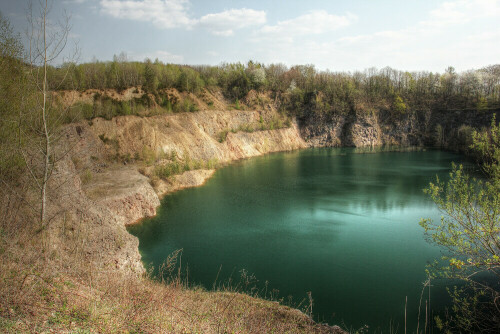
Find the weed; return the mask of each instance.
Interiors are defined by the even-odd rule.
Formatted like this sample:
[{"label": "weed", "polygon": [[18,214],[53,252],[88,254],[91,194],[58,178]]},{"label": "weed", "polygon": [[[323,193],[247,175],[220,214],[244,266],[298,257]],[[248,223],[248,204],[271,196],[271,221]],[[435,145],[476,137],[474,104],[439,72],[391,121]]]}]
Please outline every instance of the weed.
[{"label": "weed", "polygon": [[227,136],[230,130],[229,129],[225,129],[223,130],[217,134],[217,140],[221,143],[223,143],[225,140],[226,142]]},{"label": "weed", "polygon": [[171,176],[176,174],[180,174],[183,170],[181,164],[175,160],[164,165],[158,166],[156,166],[154,170],[154,174],[161,179],[167,179]]},{"label": "weed", "polygon": [[90,169],[86,168],[80,177],[82,184],[85,185],[89,184],[91,182],[93,175]]},{"label": "weed", "polygon": [[116,139],[112,139],[105,136],[105,134],[102,134],[98,136],[104,144],[112,146],[115,150],[116,151],[118,151],[120,146],[118,140]]}]

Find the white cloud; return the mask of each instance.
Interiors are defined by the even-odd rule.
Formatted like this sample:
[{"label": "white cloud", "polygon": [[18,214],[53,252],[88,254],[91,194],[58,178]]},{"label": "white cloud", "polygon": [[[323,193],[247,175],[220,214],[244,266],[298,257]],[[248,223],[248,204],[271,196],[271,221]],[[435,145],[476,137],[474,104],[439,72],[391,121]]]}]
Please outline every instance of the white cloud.
[{"label": "white cloud", "polygon": [[352,24],[357,18],[355,15],[349,14],[342,16],[333,15],[323,10],[314,10],[295,18],[288,20],[280,21],[275,25],[266,25],[258,31],[258,38],[267,38],[278,39],[283,38],[291,41],[295,36],[301,36],[327,33]]},{"label": "white cloud", "polygon": [[445,2],[430,12],[430,16],[428,20],[421,22],[421,24],[433,27],[438,27],[451,25],[464,24],[474,19],[488,17],[496,16],[500,15],[500,0],[458,0],[460,1]]},{"label": "white cloud", "polygon": [[100,0],[101,12],[116,18],[127,19],[136,21],[151,22],[160,29],[181,28],[191,29],[196,26],[207,30],[216,35],[226,36],[230,36],[234,34],[234,30],[252,26],[261,25],[266,22],[266,12],[246,8],[238,9],[232,9],[216,13],[212,13],[205,15],[198,19],[190,17],[188,10],[190,4],[189,0]]},{"label": "white cloud", "polygon": [[[331,34],[326,38],[314,35],[330,28],[321,22],[320,18],[327,15],[316,15],[318,22],[314,23],[304,18],[285,21],[271,27],[267,26],[260,30],[258,38],[254,38],[257,59],[267,63],[283,61],[289,65],[311,63],[322,69],[341,70],[362,70],[373,66],[380,67],[388,66],[404,70],[421,70],[442,71],[448,66],[455,66],[459,71],[479,67],[498,62],[500,55],[500,27],[495,23],[500,17],[500,0],[460,0],[439,5],[427,14],[425,19],[405,28],[371,32],[364,34],[339,37],[335,37]],[[347,25],[349,21],[347,16],[346,20],[337,21]],[[269,33],[270,38],[266,38],[264,32]],[[337,27],[344,26],[340,23]]]},{"label": "white cloud", "polygon": [[257,11],[257,10],[242,8],[244,9],[231,9],[218,13],[208,14],[200,18],[198,24],[201,27],[205,28],[215,34],[223,36],[230,36],[234,34],[234,30],[264,24],[266,21],[266,13],[263,11]]},{"label": "white cloud", "polygon": [[159,28],[167,29],[180,27],[191,28],[195,21],[190,18],[188,14],[188,10],[189,0],[144,0],[140,1],[130,0],[123,1],[117,0],[101,0],[100,3],[102,12],[117,18],[133,20],[138,21],[151,22]]},{"label": "white cloud", "polygon": [[142,53],[138,54],[131,52],[130,54],[130,58],[135,61],[143,61],[147,58],[148,58],[153,61],[156,59],[160,60],[164,63],[173,63],[180,64],[184,63],[184,56],[180,55],[173,54],[167,51],[161,50],[157,50],[157,51],[146,53]]}]

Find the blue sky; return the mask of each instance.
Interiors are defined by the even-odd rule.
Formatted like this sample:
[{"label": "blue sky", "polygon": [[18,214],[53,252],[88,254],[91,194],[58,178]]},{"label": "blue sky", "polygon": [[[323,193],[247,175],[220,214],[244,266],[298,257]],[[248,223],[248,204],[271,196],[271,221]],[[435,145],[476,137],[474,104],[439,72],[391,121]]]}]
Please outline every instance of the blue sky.
[{"label": "blue sky", "polygon": [[[114,54],[125,52],[130,60],[142,60],[147,57],[168,62],[187,64],[219,64],[223,62],[245,62],[253,60],[265,63],[313,64],[320,70],[345,71],[361,70],[371,67],[381,68],[387,66],[403,70],[425,70],[442,72],[447,66],[453,66],[460,71],[500,63],[500,0],[452,0],[444,1],[416,0],[405,1],[383,0],[320,1],[316,0],[301,1],[181,0],[54,0],[51,17],[55,22],[65,10],[71,14],[70,48],[76,42],[80,50],[79,62],[89,61],[94,57],[100,60],[111,60]],[[25,10],[28,2],[21,0],[0,0],[0,10],[12,23],[22,33],[27,27]]]}]

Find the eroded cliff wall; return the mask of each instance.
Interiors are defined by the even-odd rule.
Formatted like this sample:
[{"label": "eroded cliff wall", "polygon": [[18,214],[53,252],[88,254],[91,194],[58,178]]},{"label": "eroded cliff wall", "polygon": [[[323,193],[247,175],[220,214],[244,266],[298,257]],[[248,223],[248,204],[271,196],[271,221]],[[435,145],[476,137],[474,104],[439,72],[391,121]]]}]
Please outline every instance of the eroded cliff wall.
[{"label": "eroded cliff wall", "polygon": [[[202,161],[215,160],[222,164],[239,159],[252,157],[272,152],[291,150],[308,147],[307,143],[301,138],[297,124],[293,123],[290,127],[273,130],[239,131],[251,125],[257,128],[268,119],[275,117],[274,111],[236,110],[208,111],[149,117],[124,116],[106,120],[100,118],[69,125],[65,130],[67,147],[71,150],[60,170],[59,177],[71,179],[71,198],[61,202],[65,211],[96,232],[86,241],[88,245],[102,243],[105,250],[99,253],[86,255],[101,267],[131,268],[133,272],[140,273],[144,271],[138,250],[138,240],[126,232],[126,225],[155,214],[162,194],[184,188],[201,185],[214,173],[213,169],[198,169],[171,176],[168,180],[157,180],[153,182],[145,170],[154,168],[156,164],[165,163],[160,159],[146,168],[140,159],[145,151],[154,152],[156,156],[171,156],[173,151],[181,162],[189,159]],[[221,140],[219,134],[227,130],[226,140]],[[122,161],[115,157],[132,157]],[[96,246],[92,249],[104,249]]]},{"label": "eroded cliff wall", "polygon": [[[389,110],[369,111],[354,111],[346,115],[315,114],[281,129],[263,130],[273,120],[283,116],[270,104],[254,110],[204,110],[193,113],[183,113],[150,117],[122,116],[107,120],[100,118],[68,125],[65,130],[68,148],[70,153],[61,166],[59,175],[70,179],[72,190],[71,200],[60,202],[61,207],[83,226],[96,230],[86,242],[89,259],[98,263],[100,267],[132,268],[133,272],[139,273],[144,271],[140,258],[137,239],[126,232],[125,226],[146,217],[155,215],[163,194],[184,188],[202,185],[214,172],[213,167],[205,167],[171,176],[167,179],[152,180],[152,171],[156,166],[168,163],[168,159],[156,159],[148,167],[142,162],[145,152],[152,152],[156,156],[174,156],[182,162],[189,160],[206,161],[214,160],[222,164],[267,153],[311,147],[336,146],[435,145],[435,128],[440,125],[446,140],[455,135],[461,125],[477,128],[488,125],[493,112],[483,112],[480,116],[474,111],[462,111],[458,114],[442,113],[438,111],[416,112],[408,111],[403,114],[395,114]],[[104,250],[97,254],[94,249]]]},{"label": "eroded cliff wall", "polygon": [[[391,145],[410,146],[434,146],[451,149],[460,150],[466,144],[461,142],[461,131],[475,129],[479,130],[484,127],[488,127],[495,111],[491,110],[484,111],[470,110],[450,111],[430,110],[409,111],[398,115],[390,110],[380,110],[367,112],[362,110],[354,111],[347,115],[336,114],[330,115],[321,114],[309,116],[300,120],[299,125],[301,135],[310,146],[317,147],[335,147],[348,146],[357,147]],[[437,132],[438,128],[441,132],[440,136]],[[443,138],[440,143],[438,137]]]}]

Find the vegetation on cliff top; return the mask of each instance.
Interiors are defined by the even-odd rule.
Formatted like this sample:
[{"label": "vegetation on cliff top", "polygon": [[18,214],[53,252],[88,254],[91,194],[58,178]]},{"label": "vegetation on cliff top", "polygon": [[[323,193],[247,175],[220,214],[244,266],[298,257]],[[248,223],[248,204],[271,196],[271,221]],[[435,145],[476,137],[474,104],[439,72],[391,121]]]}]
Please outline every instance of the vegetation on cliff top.
[{"label": "vegetation on cliff top", "polygon": [[[128,61],[126,55],[123,53],[108,62],[97,61],[82,64],[66,63],[58,67],[52,67],[49,72],[51,89],[79,90],[112,88],[120,91],[130,87],[142,86],[147,93],[154,93],[169,88],[175,88],[182,92],[200,93],[205,89],[220,89],[225,97],[233,101],[244,99],[251,90],[264,91],[271,91],[275,99],[280,102],[283,110],[298,116],[305,116],[309,113],[348,113],[355,108],[368,110],[379,107],[392,110],[400,114],[410,110],[426,110],[430,108],[443,110],[470,109],[482,110],[500,107],[500,65],[492,65],[484,68],[458,73],[451,67],[447,68],[444,73],[420,72],[404,72],[387,67],[380,70],[372,68],[362,72],[347,73],[343,72],[317,71],[313,65],[300,65],[289,68],[282,64],[265,65],[250,60],[247,64],[236,63],[213,66],[191,66],[168,64],[147,59],[143,62]],[[57,84],[64,75],[69,75],[63,86]]]}]

